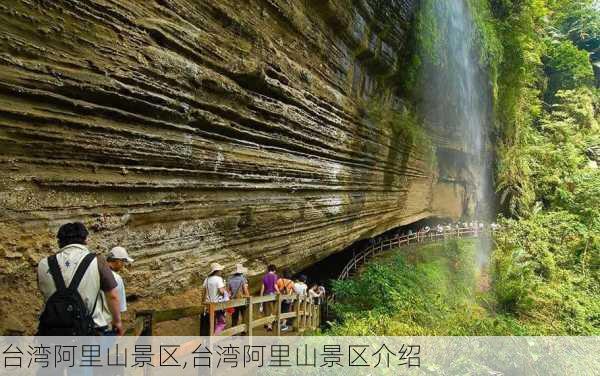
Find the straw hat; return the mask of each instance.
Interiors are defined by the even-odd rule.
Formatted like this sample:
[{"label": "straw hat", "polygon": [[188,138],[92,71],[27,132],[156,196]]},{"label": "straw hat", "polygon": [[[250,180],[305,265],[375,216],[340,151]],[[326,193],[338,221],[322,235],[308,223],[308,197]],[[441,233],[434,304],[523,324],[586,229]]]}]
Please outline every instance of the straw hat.
[{"label": "straw hat", "polygon": [[211,270],[210,272],[211,274],[215,272],[216,271],[220,271],[224,269],[224,267],[220,264],[215,262],[211,264]]},{"label": "straw hat", "polygon": [[241,264],[237,263],[239,264],[236,264],[236,268],[234,273],[237,274],[246,274],[248,271],[248,269]]}]

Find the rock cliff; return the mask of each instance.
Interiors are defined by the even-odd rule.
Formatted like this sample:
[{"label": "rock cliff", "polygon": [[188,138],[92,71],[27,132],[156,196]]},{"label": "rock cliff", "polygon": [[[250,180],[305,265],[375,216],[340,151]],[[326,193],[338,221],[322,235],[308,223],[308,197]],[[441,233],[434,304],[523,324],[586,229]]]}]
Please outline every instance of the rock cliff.
[{"label": "rock cliff", "polygon": [[[102,254],[114,245],[125,245],[137,262],[127,279],[129,292],[143,298],[177,291],[197,282],[213,260],[229,266],[241,261],[257,274],[269,262],[298,269],[340,250],[355,241],[428,216],[459,217],[472,199],[467,165],[469,157],[447,160],[443,132],[431,136],[439,157],[432,159],[431,146],[412,145],[390,127],[371,120],[364,105],[376,95],[396,102],[394,82],[403,68],[407,35],[418,0],[369,1],[361,0],[178,0],[126,1],[16,0],[0,4],[0,279],[0,327],[31,326],[40,305],[34,273],[38,260],[56,251],[55,232],[62,223],[81,219],[91,229],[90,248]],[[11,307],[31,301],[17,316]]]}]

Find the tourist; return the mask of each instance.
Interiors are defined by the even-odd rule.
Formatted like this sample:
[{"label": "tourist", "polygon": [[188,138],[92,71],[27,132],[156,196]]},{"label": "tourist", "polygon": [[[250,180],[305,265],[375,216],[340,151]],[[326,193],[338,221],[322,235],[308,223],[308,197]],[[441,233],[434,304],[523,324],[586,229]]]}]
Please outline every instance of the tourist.
[{"label": "tourist", "polygon": [[[279,291],[276,281],[277,283],[278,278],[276,274],[276,268],[274,264],[270,264],[267,269],[267,273],[263,276],[262,283],[260,292],[260,296],[276,295]],[[270,301],[263,304],[265,316],[274,315],[274,302]],[[272,331],[272,322],[269,322],[266,326],[267,331]]]},{"label": "tourist", "polygon": [[[111,270],[117,284],[117,290],[119,294],[120,308],[120,312],[123,313],[127,311],[126,295],[124,282],[122,278],[118,273],[124,269],[125,265],[133,262],[134,261],[128,254],[125,248],[119,246],[112,248],[106,258],[108,265]],[[110,311],[108,307],[106,297],[103,298],[103,313],[108,323],[111,318]],[[114,333],[114,328],[107,328],[106,334],[110,335]]]},{"label": "tourist", "polygon": [[317,283],[314,283],[308,291],[309,296],[314,304],[318,305],[321,304],[321,300],[322,294]]},{"label": "tourist", "polygon": [[[245,298],[250,296],[249,291],[247,278],[245,276],[247,273],[248,269],[241,264],[236,264],[236,268],[233,275],[229,279],[227,285],[229,293],[231,299],[238,299]],[[241,306],[239,307],[235,307],[232,316],[232,326],[240,325],[246,310],[246,306]]]},{"label": "tourist", "polygon": [[323,318],[325,314],[325,286],[315,283],[311,287],[308,291],[308,293],[311,299],[312,303],[319,306],[320,312]]},{"label": "tourist", "polygon": [[306,275],[300,275],[296,280],[294,284],[294,292],[299,295],[299,299],[297,303],[298,304],[300,304],[300,299],[306,297],[308,292],[308,288],[306,284],[307,280],[307,279]]},{"label": "tourist", "polygon": [[83,223],[76,222],[62,225],[57,234],[59,252],[40,261],[37,268],[38,280],[38,286],[44,298],[45,306],[40,318],[40,324],[38,330],[38,335],[68,336],[73,335],[91,335],[104,334],[109,324],[102,313],[102,304],[97,304],[102,290],[105,294],[108,308],[110,312],[110,323],[115,333],[120,336],[124,334],[120,311],[119,294],[114,276],[104,258],[91,253],[86,246],[88,233]]},{"label": "tourist", "polygon": [[[209,303],[217,303],[228,300],[228,295],[225,289],[225,283],[221,275],[223,268],[223,266],[218,263],[212,263],[209,275],[203,282],[202,286],[203,288],[201,301],[206,304]],[[215,324],[214,335],[216,335],[225,329],[225,314],[224,310],[217,310],[215,313]]]},{"label": "tourist", "polygon": [[306,275],[300,275],[296,280],[294,284],[294,292],[299,295],[302,296],[306,296],[307,294],[307,288],[308,290],[306,283],[307,279]]},{"label": "tourist", "polygon": [[326,290],[324,286],[325,285],[320,284],[318,288],[318,290],[320,294],[320,300],[319,304],[321,304],[320,309],[321,318],[322,317],[326,317],[327,313],[327,309]]},{"label": "tourist", "polygon": [[[277,287],[280,293],[284,295],[289,295],[294,293],[294,283],[291,279],[291,273],[287,270],[283,272],[283,276],[277,280]],[[283,299],[281,305],[281,312],[286,313],[290,311],[290,308],[293,301],[288,299]],[[290,328],[287,325],[287,320],[282,320],[281,327],[281,331],[286,331]]]},{"label": "tourist", "polygon": [[326,295],[326,290],[324,286],[325,285],[319,284],[318,290],[320,294],[320,303],[323,303],[325,301]]}]

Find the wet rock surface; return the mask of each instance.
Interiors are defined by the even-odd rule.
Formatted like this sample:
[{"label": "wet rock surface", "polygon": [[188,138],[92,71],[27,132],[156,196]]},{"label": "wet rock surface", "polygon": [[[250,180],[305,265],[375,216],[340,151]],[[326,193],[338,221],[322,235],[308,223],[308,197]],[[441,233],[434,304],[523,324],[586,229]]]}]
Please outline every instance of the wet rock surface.
[{"label": "wet rock surface", "polygon": [[340,250],[359,239],[432,215],[460,217],[469,196],[467,180],[457,172],[439,172],[428,151],[410,147],[385,127],[367,121],[360,105],[376,93],[395,93],[386,78],[402,69],[400,61],[416,1],[400,0],[389,2],[252,0],[247,2],[170,0],[128,2],[100,0],[84,1],[19,1],[0,4],[0,282],[0,329],[17,322],[30,331],[42,301],[36,290],[35,268],[39,259],[56,251],[55,233],[63,222],[81,220],[91,229],[89,245],[94,252],[104,253],[117,244],[126,247],[137,262],[126,276],[128,292],[143,299],[178,292],[198,282],[215,260],[229,267],[241,261],[256,275],[268,263],[299,269]]}]

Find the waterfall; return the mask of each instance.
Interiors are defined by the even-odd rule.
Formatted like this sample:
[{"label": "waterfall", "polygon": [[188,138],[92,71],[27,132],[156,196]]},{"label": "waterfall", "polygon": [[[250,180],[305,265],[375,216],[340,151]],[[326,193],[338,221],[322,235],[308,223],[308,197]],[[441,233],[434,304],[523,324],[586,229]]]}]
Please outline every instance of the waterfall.
[{"label": "waterfall", "polygon": [[[493,220],[493,196],[491,178],[491,154],[488,137],[491,124],[492,104],[492,90],[487,69],[480,61],[480,54],[478,34],[469,2],[478,0],[424,0],[422,6],[420,17],[419,55],[421,59],[419,86],[420,90],[420,111],[423,115],[427,124],[436,133],[448,140],[456,155],[466,156],[466,174],[475,185],[469,188],[472,193],[472,205],[465,215],[466,220],[478,219],[487,222]],[[490,250],[490,240],[481,243],[478,259],[479,265],[487,264]]]}]

